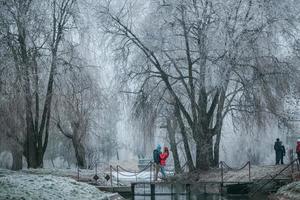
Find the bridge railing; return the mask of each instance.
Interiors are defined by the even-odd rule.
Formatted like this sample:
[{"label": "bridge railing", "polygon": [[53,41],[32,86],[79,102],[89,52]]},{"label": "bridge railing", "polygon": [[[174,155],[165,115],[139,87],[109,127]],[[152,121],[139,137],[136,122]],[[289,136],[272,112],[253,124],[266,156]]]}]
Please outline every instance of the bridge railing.
[{"label": "bridge railing", "polygon": [[153,181],[152,180],[153,167],[153,163],[151,160],[143,169],[136,171],[126,169],[123,167],[119,165],[118,165],[115,167],[111,165],[110,166],[110,181],[111,187],[113,184],[113,172],[116,172],[117,178],[117,184],[119,187],[120,183],[120,180],[119,175],[123,176],[124,177],[131,177],[136,179],[137,182],[138,176],[138,175],[150,169],[150,173],[149,182]]},{"label": "bridge railing", "polygon": [[[270,177],[272,178],[267,179],[267,182],[263,182],[262,184],[258,184],[258,188],[256,188],[251,192],[250,196],[253,196],[260,191],[267,185],[274,181],[275,181],[275,180],[278,176],[283,174],[283,172],[287,171],[290,167],[291,169],[291,173],[293,174],[294,170],[294,166],[295,162],[297,165],[297,169],[299,172],[299,165],[298,158],[293,160],[289,163],[289,164],[282,169],[273,176]],[[258,183],[264,181],[265,181],[265,177],[262,178],[257,181]]]},{"label": "bridge railing", "polygon": [[248,179],[250,183],[251,180],[251,165],[250,161],[248,161],[243,165],[241,165],[243,166],[239,168],[235,168],[228,166],[228,164],[223,161],[220,161],[219,165],[221,169],[221,182],[222,186],[224,182],[224,177],[225,169],[235,171],[239,171],[245,169],[247,166],[248,168]]}]

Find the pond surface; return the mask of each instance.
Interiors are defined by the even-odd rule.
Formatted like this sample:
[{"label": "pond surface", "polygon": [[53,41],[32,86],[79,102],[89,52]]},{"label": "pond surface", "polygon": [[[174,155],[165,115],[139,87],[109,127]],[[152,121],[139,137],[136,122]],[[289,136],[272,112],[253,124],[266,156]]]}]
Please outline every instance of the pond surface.
[{"label": "pond surface", "polygon": [[[223,196],[216,194],[205,194],[193,195],[192,193],[191,197],[187,197],[184,195],[155,195],[155,200],[265,200],[267,199],[267,195],[259,195],[254,197],[250,197],[246,195],[239,195]],[[139,195],[134,197],[134,200],[151,200],[151,197],[149,196],[143,196]]]},{"label": "pond surface", "polygon": [[204,184],[192,184],[194,185],[175,183],[167,183],[163,182],[161,183],[137,183],[133,185],[134,187],[134,200],[151,200],[151,194],[155,196],[154,200],[262,200],[267,199],[267,195],[257,195],[254,197],[250,197],[246,194],[240,194],[238,193],[243,192],[243,190],[234,194],[226,195],[226,193],[222,195],[220,193],[220,184],[215,184],[210,185]]}]

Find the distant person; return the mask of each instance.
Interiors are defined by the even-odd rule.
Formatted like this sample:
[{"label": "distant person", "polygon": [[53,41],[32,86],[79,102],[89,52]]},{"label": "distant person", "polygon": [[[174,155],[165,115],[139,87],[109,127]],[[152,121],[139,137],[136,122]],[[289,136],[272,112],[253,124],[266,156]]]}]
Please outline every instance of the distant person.
[{"label": "distant person", "polygon": [[166,164],[166,161],[169,156],[169,152],[168,147],[164,147],[164,151],[161,155],[160,153],[160,163],[161,171],[163,178],[166,178],[165,168]]},{"label": "distant person", "polygon": [[155,173],[154,180],[157,181],[158,175],[159,172],[161,167],[160,164],[160,158],[161,150],[161,146],[158,144],[156,149],[153,152],[153,159],[155,167]]},{"label": "distant person", "polygon": [[281,148],[280,161],[281,164],[284,164],[283,159],[283,158],[286,154],[286,151],[284,145],[283,146],[281,141],[280,140]]},{"label": "distant person", "polygon": [[296,151],[299,164],[300,162],[300,139],[298,139],[297,142]]},{"label": "distant person", "polygon": [[278,165],[282,155],[282,147],[281,147],[282,145],[279,139],[280,138],[277,138],[275,144],[274,143],[274,148],[276,156],[276,165]]}]

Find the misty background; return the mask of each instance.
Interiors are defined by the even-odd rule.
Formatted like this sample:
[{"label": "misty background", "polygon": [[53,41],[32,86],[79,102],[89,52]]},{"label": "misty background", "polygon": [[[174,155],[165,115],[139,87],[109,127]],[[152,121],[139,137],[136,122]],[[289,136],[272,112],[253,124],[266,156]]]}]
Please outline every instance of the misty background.
[{"label": "misty background", "polygon": [[[18,169],[27,167],[30,159],[31,167],[62,168],[73,168],[79,165],[83,168],[92,169],[97,163],[105,165],[121,163],[131,168],[136,168],[139,158],[152,159],[152,152],[156,145],[170,146],[168,123],[172,124],[180,163],[184,165],[188,161],[181,127],[175,119],[173,105],[181,102],[185,109],[180,107],[181,116],[193,160],[197,160],[197,148],[204,145],[198,143],[194,135],[197,131],[192,128],[183,113],[186,109],[192,116],[193,102],[189,104],[189,96],[185,89],[183,80],[191,78],[184,66],[188,66],[188,59],[184,53],[189,51],[194,62],[193,67],[196,98],[203,82],[206,86],[207,98],[205,113],[213,103],[215,98],[221,98],[221,91],[224,91],[225,104],[219,133],[212,136],[211,147],[215,148],[219,139],[219,161],[223,160],[232,166],[239,166],[249,160],[255,165],[269,165],[275,163],[275,153],[273,147],[276,138],[280,138],[288,151],[295,149],[296,141],[299,136],[299,36],[299,2],[286,0],[279,1],[242,0],[238,1],[206,0],[199,1],[185,0],[125,0],[103,1],[84,0],[80,1],[70,0],[37,1],[33,0],[15,1],[0,0],[0,145],[0,167]],[[172,96],[160,78],[163,77],[152,62],[154,58],[159,60],[163,69],[167,73],[176,96]],[[186,50],[184,34],[181,30],[185,21],[191,44],[190,50]],[[207,131],[213,130],[212,126],[217,125],[218,113],[217,107],[213,112]],[[167,165],[174,166],[173,153]],[[28,124],[32,124],[32,136],[28,131]],[[30,145],[35,146],[38,153],[30,149]],[[204,82],[197,78],[204,74]],[[177,68],[173,62],[183,66]],[[199,29],[203,33],[193,33]],[[203,73],[201,66],[206,66]],[[288,163],[288,155],[284,160]],[[181,74],[175,74],[181,70]]]}]

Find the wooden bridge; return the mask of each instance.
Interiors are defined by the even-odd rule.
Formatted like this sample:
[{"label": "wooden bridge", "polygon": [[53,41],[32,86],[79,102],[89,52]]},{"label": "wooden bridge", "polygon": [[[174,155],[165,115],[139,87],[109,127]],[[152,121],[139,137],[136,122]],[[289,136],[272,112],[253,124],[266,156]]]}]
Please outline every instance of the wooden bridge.
[{"label": "wooden bridge", "polygon": [[[267,176],[257,179],[253,179],[251,176],[251,167],[250,162],[248,162],[240,168],[231,168],[224,162],[220,162],[220,174],[219,181],[200,181],[188,183],[181,183],[168,181],[158,182],[154,182],[154,170],[153,163],[151,162],[141,170],[135,171],[127,170],[120,166],[115,166],[117,167],[110,166],[109,178],[109,184],[105,186],[97,185],[93,184],[100,190],[114,193],[118,193],[127,198],[134,196],[138,199],[138,197],[147,196],[152,200],[159,196],[184,196],[187,200],[193,194],[220,194],[224,195],[239,194],[247,194],[251,196],[261,192],[275,192],[280,187],[291,182],[293,180],[289,177],[281,178],[277,177],[290,168],[293,173],[295,162],[297,165],[297,169],[299,172],[299,165],[296,158],[288,165],[274,175],[272,176]],[[242,170],[248,170],[247,176],[247,181],[228,181],[224,179],[226,173],[231,170],[237,171]],[[147,172],[149,176],[144,181],[138,181],[138,175]],[[119,179],[122,177],[130,177],[134,180],[124,184],[125,183]]]}]

